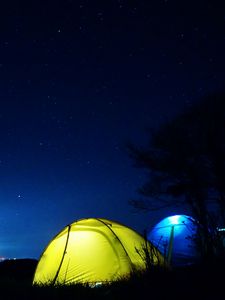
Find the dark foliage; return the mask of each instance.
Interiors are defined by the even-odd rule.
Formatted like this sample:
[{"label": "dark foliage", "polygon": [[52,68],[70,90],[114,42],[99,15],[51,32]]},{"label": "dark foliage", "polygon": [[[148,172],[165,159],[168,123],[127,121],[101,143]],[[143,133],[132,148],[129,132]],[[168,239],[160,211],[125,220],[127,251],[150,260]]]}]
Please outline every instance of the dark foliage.
[{"label": "dark foliage", "polygon": [[203,98],[199,102],[177,117],[173,120],[163,125],[157,130],[149,133],[149,144],[145,147],[139,147],[132,144],[128,145],[129,154],[133,161],[136,167],[145,169],[148,173],[148,177],[145,184],[138,191],[143,198],[129,201],[131,205],[139,209],[146,210],[159,209],[167,206],[184,205],[189,205],[199,226],[198,244],[203,256],[212,256],[220,250],[214,248],[220,242],[216,227],[225,226],[225,129],[225,93],[216,93]]}]

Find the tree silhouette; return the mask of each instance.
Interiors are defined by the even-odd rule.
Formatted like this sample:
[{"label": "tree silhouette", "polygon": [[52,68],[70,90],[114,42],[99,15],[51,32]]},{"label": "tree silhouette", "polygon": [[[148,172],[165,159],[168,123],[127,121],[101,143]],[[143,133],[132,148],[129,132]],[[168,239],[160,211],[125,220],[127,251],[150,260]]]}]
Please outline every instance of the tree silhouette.
[{"label": "tree silhouette", "polygon": [[194,105],[184,112],[154,131],[149,132],[149,141],[148,145],[144,147],[140,147],[133,144],[128,145],[129,154],[134,162],[136,167],[147,169],[148,176],[145,184],[139,188],[139,192],[142,198],[137,200],[131,200],[130,204],[136,208],[149,210],[169,206],[180,204],[187,204],[191,209],[193,214],[199,225],[200,238],[198,240],[202,253],[207,259],[214,256],[216,246],[218,239],[218,233],[217,226],[225,226],[225,92],[220,92],[209,95],[201,99]]}]

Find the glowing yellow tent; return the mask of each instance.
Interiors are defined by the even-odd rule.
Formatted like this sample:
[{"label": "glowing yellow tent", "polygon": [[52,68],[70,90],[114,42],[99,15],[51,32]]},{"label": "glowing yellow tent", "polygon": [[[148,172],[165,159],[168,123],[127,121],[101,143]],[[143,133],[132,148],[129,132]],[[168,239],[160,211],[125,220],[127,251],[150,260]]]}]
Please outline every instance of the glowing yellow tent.
[{"label": "glowing yellow tent", "polygon": [[144,269],[146,265],[143,255],[147,242],[147,247],[151,248],[152,262],[154,264],[162,263],[163,259],[161,254],[150,243],[145,241],[143,237],[130,228],[118,223],[104,219],[92,218],[79,220],[67,226],[57,235],[56,235],[48,245],[41,256],[36,269],[34,277],[33,284],[58,284],[83,283],[87,282],[93,284],[113,281],[128,275],[133,271],[137,269]]}]

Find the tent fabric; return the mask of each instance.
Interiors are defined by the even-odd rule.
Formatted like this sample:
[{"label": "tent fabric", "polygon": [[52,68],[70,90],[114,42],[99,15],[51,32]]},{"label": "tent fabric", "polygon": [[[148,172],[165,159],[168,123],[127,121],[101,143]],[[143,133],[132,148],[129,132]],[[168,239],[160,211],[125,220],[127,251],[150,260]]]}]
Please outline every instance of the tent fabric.
[{"label": "tent fabric", "polygon": [[[136,269],[144,269],[146,266],[143,256],[143,248],[146,242],[142,236],[130,228],[116,222],[111,221],[104,219],[91,218],[79,220],[67,226],[58,234],[53,238],[44,251],[39,260],[35,273],[33,283],[36,284],[59,284],[82,283],[88,282],[90,283],[114,281],[121,277],[126,276]],[[155,249],[152,264],[163,263],[163,258],[159,251]],[[147,242],[147,247],[153,247]]]},{"label": "tent fabric", "polygon": [[165,218],[155,225],[147,234],[147,238],[154,246],[158,248],[163,255],[167,258],[171,259],[170,264],[175,266],[179,266],[190,264],[197,262],[199,258],[199,254],[197,250],[194,238],[196,237],[197,231],[197,226],[195,220],[191,216],[183,215],[174,215]]}]

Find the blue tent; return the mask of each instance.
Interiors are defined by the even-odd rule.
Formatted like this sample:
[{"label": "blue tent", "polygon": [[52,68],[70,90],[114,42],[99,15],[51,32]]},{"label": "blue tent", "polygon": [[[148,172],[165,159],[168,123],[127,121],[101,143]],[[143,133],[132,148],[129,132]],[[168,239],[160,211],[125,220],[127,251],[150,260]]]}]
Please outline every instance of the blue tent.
[{"label": "blue tent", "polygon": [[194,263],[198,261],[199,255],[197,251],[194,239],[197,233],[197,226],[193,218],[189,216],[183,215],[174,215],[165,218],[154,226],[152,230],[148,231],[147,235],[147,239],[155,246],[156,246],[167,259],[170,264],[174,266],[180,266]]}]

